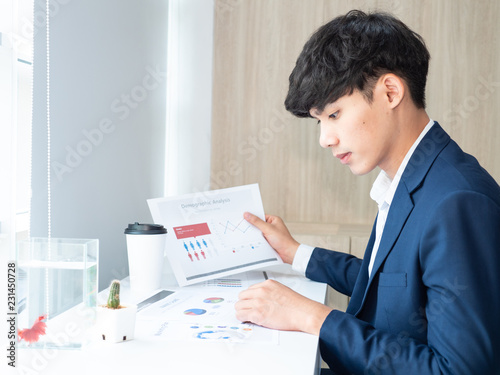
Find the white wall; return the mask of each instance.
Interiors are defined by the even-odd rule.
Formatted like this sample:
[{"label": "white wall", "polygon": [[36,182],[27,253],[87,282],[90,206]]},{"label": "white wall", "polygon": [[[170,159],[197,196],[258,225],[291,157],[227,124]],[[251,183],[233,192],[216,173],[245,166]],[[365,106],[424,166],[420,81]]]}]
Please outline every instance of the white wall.
[{"label": "white wall", "polygon": [[214,5],[213,0],[170,0],[168,77],[169,81],[168,94],[167,172],[165,183],[165,194],[168,196],[208,190],[210,186],[211,128],[212,108],[212,76],[213,54]]},{"label": "white wall", "polygon": [[[100,242],[100,289],[106,287],[112,278],[121,278],[128,275],[124,229],[133,221],[152,222],[146,199],[163,195],[165,162],[167,0],[54,0],[50,25],[51,183],[51,235],[55,238],[98,238]],[[32,237],[47,237],[47,160],[45,47],[44,2],[35,0],[34,102],[33,131],[33,187],[31,233]]]}]

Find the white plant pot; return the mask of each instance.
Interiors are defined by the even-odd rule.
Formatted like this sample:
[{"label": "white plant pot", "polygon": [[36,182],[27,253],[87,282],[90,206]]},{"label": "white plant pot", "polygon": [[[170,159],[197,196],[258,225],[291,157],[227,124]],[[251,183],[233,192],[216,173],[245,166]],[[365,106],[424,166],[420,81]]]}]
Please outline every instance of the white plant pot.
[{"label": "white plant pot", "polygon": [[100,335],[102,340],[113,343],[124,341],[132,340],[134,337],[135,323],[137,310],[137,306],[134,305],[128,306],[117,309],[111,309],[104,306],[97,306],[97,322],[98,332]]}]

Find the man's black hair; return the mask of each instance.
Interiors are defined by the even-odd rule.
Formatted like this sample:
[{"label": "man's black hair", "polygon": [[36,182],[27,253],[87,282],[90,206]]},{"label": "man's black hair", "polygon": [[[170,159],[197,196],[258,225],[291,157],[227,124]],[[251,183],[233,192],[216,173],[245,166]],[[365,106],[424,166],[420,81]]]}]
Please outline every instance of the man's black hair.
[{"label": "man's black hair", "polygon": [[421,36],[411,30],[402,22],[390,14],[378,12],[369,14],[354,9],[345,15],[337,17],[317,30],[305,45],[289,78],[289,89],[285,104],[286,109],[299,117],[310,117],[309,111],[314,107],[321,113],[327,104],[331,103],[343,96],[351,94],[358,89],[370,104],[373,98],[373,89],[379,77],[387,73],[394,73],[405,81],[409,88],[410,94],[417,108],[425,108],[425,87],[430,55]]}]

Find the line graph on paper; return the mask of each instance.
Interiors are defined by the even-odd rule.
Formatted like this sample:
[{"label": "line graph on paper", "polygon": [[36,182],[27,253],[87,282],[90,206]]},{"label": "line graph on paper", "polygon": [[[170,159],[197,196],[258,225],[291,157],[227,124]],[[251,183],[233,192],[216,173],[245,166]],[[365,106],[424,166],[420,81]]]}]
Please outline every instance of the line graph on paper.
[{"label": "line graph on paper", "polygon": [[219,226],[223,227],[223,232],[224,236],[226,234],[233,233],[236,231],[238,231],[242,233],[245,233],[250,229],[251,225],[243,219],[242,219],[236,224],[235,224],[228,220],[224,223],[219,222]]},{"label": "line graph on paper", "polygon": [[220,245],[234,253],[240,251],[251,251],[256,249],[262,244],[264,240],[260,231],[242,218],[238,216],[238,218],[211,220],[210,226],[215,229],[213,230],[214,235],[213,241],[217,240]]}]

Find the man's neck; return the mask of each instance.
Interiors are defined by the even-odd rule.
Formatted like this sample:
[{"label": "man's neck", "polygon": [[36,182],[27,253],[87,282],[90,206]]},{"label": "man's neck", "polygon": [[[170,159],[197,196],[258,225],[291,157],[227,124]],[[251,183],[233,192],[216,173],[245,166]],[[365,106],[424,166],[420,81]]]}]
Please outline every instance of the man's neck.
[{"label": "man's neck", "polygon": [[387,167],[382,168],[391,179],[393,179],[399,168],[404,158],[421,133],[429,122],[431,120],[424,109],[419,109],[412,112],[411,111],[409,116],[407,111],[404,118],[400,118],[398,122],[398,126],[400,134],[394,148],[390,163]]}]

